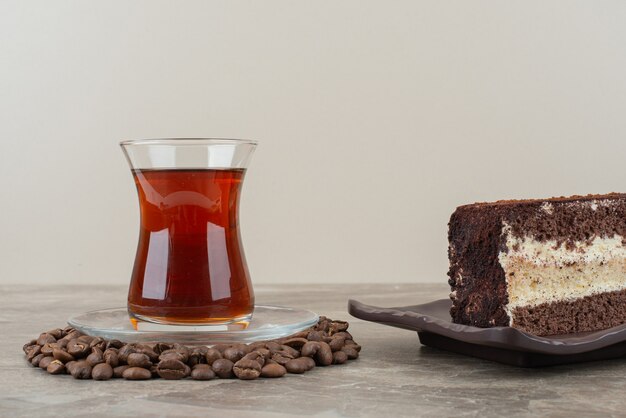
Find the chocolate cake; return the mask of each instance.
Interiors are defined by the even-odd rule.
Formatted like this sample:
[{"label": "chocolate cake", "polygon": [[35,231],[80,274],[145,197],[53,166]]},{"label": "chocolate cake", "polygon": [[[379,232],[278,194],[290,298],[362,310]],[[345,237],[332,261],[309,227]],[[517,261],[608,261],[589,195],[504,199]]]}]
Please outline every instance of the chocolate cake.
[{"label": "chocolate cake", "polygon": [[613,193],[606,195],[577,196],[536,200],[500,201],[491,203],[478,203],[458,207],[451,217],[449,224],[449,280],[452,302],[451,315],[454,322],[478,327],[511,326],[535,335],[567,334],[604,329],[626,323],[626,194]]}]

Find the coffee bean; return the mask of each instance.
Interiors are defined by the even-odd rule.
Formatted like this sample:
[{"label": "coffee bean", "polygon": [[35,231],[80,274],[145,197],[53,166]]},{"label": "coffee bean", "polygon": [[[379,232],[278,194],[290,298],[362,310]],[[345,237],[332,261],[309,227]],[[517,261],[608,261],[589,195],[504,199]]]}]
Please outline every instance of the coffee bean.
[{"label": "coffee bean", "polygon": [[69,325],[64,328],[63,329],[63,336],[64,336],[73,331],[75,331],[75,328]]},{"label": "coffee bean", "polygon": [[158,362],[159,358],[159,356],[152,348],[148,347],[143,347],[137,352],[145,355],[149,358],[151,362]]},{"label": "coffee bean", "polygon": [[84,335],[81,331],[74,329],[66,333],[66,335],[62,338],[71,337],[70,339],[78,338],[83,335]]},{"label": "coffee bean", "polygon": [[103,351],[106,349],[107,342],[103,339],[100,337],[95,337],[89,344],[90,348],[92,348],[92,349],[96,347]]},{"label": "coffee bean", "polygon": [[52,355],[52,352],[54,348],[58,348],[58,346],[56,342],[54,343],[48,343],[44,344],[41,348],[41,353],[42,353],[48,356],[48,355]]},{"label": "coffee bean", "polygon": [[255,352],[260,354],[264,357],[271,357],[271,353],[270,350],[264,347],[257,347],[251,350],[250,350],[248,354]]},{"label": "coffee bean", "polygon": [[78,362],[74,360],[71,361],[67,362],[65,365],[66,370],[67,374],[71,374],[71,370],[76,363]]},{"label": "coffee bean", "polygon": [[316,364],[314,360],[312,358],[306,357],[300,357],[301,361],[307,366],[308,370],[315,368]]},{"label": "coffee bean", "polygon": [[310,341],[322,341],[324,337],[324,333],[321,331],[310,331],[307,335],[306,339]]},{"label": "coffee bean", "polygon": [[47,369],[46,369],[48,373],[53,375],[62,374],[66,371],[65,369],[65,365],[59,360],[54,360],[50,362],[50,363],[47,367]]},{"label": "coffee bean", "polygon": [[261,377],[274,378],[281,377],[285,375],[287,371],[285,367],[277,363],[273,363],[267,364],[261,369]]},{"label": "coffee bean", "polygon": [[131,367],[127,365],[121,365],[114,368],[113,369],[113,377],[118,378],[122,378],[123,376],[124,371]]},{"label": "coffee bean", "polygon": [[51,356],[46,356],[39,361],[38,367],[39,367],[42,369],[47,369],[48,365],[55,359]]},{"label": "coffee bean", "polygon": [[309,329],[299,332],[288,337],[285,338],[306,338],[308,335],[313,329],[309,328]]},{"label": "coffee bean", "polygon": [[53,336],[57,340],[63,337],[64,333],[64,331],[63,330],[59,328],[55,328],[46,332],[48,334]]},{"label": "coffee bean", "polygon": [[345,344],[345,338],[341,337],[333,337],[328,344],[332,351],[335,352],[340,350]]},{"label": "coffee bean", "polygon": [[302,357],[309,357],[314,358],[317,365],[322,366],[327,366],[331,364],[333,359],[332,351],[330,347],[327,343],[320,341],[310,341],[303,345],[301,352]]},{"label": "coffee bean", "polygon": [[83,335],[83,334],[76,330],[75,330],[68,333],[62,337],[62,340],[67,341],[69,342],[70,340],[75,339]]},{"label": "coffee bean", "polygon": [[156,353],[160,355],[163,352],[172,348],[173,348],[173,345],[168,343],[157,343],[154,347],[153,349]]},{"label": "coffee bean", "polygon": [[122,377],[128,380],[146,380],[151,378],[151,371],[144,368],[136,367],[129,367],[123,372]]},{"label": "coffee bean", "polygon": [[280,351],[274,353],[271,358],[273,361],[281,365],[285,365],[288,362],[294,359],[294,358],[290,353],[284,352],[280,352]]},{"label": "coffee bean", "polygon": [[52,335],[47,333],[41,333],[39,337],[36,342],[38,346],[39,345],[42,346],[47,343],[51,343],[56,342],[56,338]]},{"label": "coffee bean", "polygon": [[234,363],[227,359],[216,359],[212,365],[212,369],[218,377],[225,379],[233,377],[233,369]]},{"label": "coffee bean", "polygon": [[30,362],[34,356],[41,353],[41,347],[37,345],[33,345],[28,347],[25,352],[26,359]]},{"label": "coffee bean", "polygon": [[128,355],[127,361],[128,365],[132,367],[140,367],[149,369],[152,364],[149,357],[145,354],[139,353],[132,353]]},{"label": "coffee bean", "polygon": [[347,330],[349,326],[348,322],[336,320],[335,320],[330,323],[329,328],[329,332],[328,330],[329,335],[332,335],[338,332],[346,331]]},{"label": "coffee bean", "polygon": [[215,378],[216,374],[208,364],[198,364],[191,370],[191,378],[195,380],[210,380]]},{"label": "coffee bean", "polygon": [[188,367],[182,362],[174,358],[166,358],[158,363],[157,368],[157,372],[159,375],[161,377],[168,380],[176,380],[184,378],[186,376],[187,372],[186,368]]},{"label": "coffee bean", "polygon": [[223,354],[223,358],[227,359],[233,362],[236,362],[249,352],[249,348],[243,344],[236,344],[224,350]]},{"label": "coffee bean", "polygon": [[307,370],[306,366],[303,362],[299,361],[296,359],[286,362],[284,366],[287,372],[295,374],[301,374],[306,372]]},{"label": "coffee bean", "polygon": [[159,361],[170,360],[175,360],[183,362],[184,357],[179,353],[178,353],[173,350],[166,350],[164,353],[160,354],[158,359]]},{"label": "coffee bean", "polygon": [[310,370],[315,367],[315,362],[312,358],[308,357],[301,357],[288,361],[284,366],[289,373],[300,374]]},{"label": "coffee bean", "polygon": [[205,355],[208,349],[207,347],[196,347],[191,350],[187,364],[192,367],[198,364],[201,364],[206,362]]},{"label": "coffee bean", "polygon": [[30,362],[33,367],[38,367],[41,360],[46,357],[44,354],[38,353],[40,354],[38,354],[32,358]]},{"label": "coffee bean", "polygon": [[78,339],[74,339],[69,341],[66,348],[68,353],[77,359],[86,357],[90,350],[88,343],[83,342],[76,340]]},{"label": "coffee bean", "polygon": [[319,342],[315,341],[310,341],[308,342],[302,346],[301,351],[301,356],[309,357],[313,357],[320,349],[320,347]]},{"label": "coffee bean", "polygon": [[95,348],[92,348],[92,353],[87,356],[86,360],[92,367],[96,365],[104,362],[103,354],[101,350],[97,347],[93,347]]},{"label": "coffee bean", "polygon": [[[280,352],[284,352],[289,354],[290,355],[294,358],[300,357],[300,350],[298,349],[293,348],[287,345],[281,345],[280,348],[281,346]],[[301,348],[301,347],[302,346],[298,347]]]},{"label": "coffee bean", "polygon": [[302,348],[301,347],[309,341],[305,338],[288,338],[282,342],[282,344],[292,348],[294,348],[298,350]]},{"label": "coffee bean", "polygon": [[318,324],[314,327],[316,329],[315,330],[319,331],[328,332],[331,323],[327,318],[323,317],[320,317]]},{"label": "coffee bean", "polygon": [[346,345],[340,350],[345,353],[350,360],[358,358],[359,354],[359,353],[356,349],[351,346]]},{"label": "coffee bean", "polygon": [[249,350],[252,351],[256,351],[257,349],[266,348],[267,342],[263,341],[258,341],[248,344],[247,345]]},{"label": "coffee bean", "polygon": [[258,353],[263,359],[263,364],[272,357],[272,354],[269,349],[265,348],[260,348],[253,351],[254,353]]},{"label": "coffee bean", "polygon": [[209,349],[209,347],[205,346],[200,346],[192,348],[191,352],[192,354],[195,353],[201,354],[203,357]]},{"label": "coffee bean", "polygon": [[[256,351],[252,351],[244,356],[241,360],[247,360],[256,361],[262,367],[265,363],[265,358],[261,352]],[[269,350],[268,353],[269,355]]]},{"label": "coffee bean", "polygon": [[116,349],[120,349],[124,344],[124,343],[118,340],[114,339],[112,340],[110,340],[107,342],[106,349],[114,348]]},{"label": "coffee bean", "polygon": [[225,350],[226,349],[230,347],[230,345],[226,344],[217,344],[210,347],[212,348],[219,351],[222,355],[223,357],[223,353]]},{"label": "coffee bean", "polygon": [[83,342],[89,344],[90,344],[92,340],[94,340],[95,337],[88,335],[82,335],[76,339],[81,342]]},{"label": "coffee bean", "polygon": [[320,348],[315,357],[316,364],[320,366],[328,366],[332,364],[333,357],[332,350],[327,342],[319,341]]},{"label": "coffee bean", "polygon": [[345,331],[341,331],[343,332],[338,332],[334,334],[333,334],[331,338],[335,338],[342,337],[346,340],[353,340],[353,339],[352,335],[349,332]]},{"label": "coffee bean", "polygon": [[63,339],[63,338],[59,340],[58,340],[56,344],[55,348],[59,348],[65,350],[69,341],[70,340]]},{"label": "coffee bean", "polygon": [[235,363],[233,367],[233,372],[239,379],[244,380],[250,380],[255,379],[259,377],[262,369],[261,365],[256,361],[242,358],[242,359]]},{"label": "coffee bean", "polygon": [[105,363],[100,363],[93,367],[92,374],[92,378],[95,380],[110,380],[113,376],[113,368],[109,364]]},{"label": "coffee bean", "polygon": [[182,355],[183,355],[184,360],[183,362],[187,363],[190,352],[189,348],[183,345],[176,343],[173,344],[173,349]]},{"label": "coffee bean", "polygon": [[28,352],[27,353],[27,359],[28,361],[32,361],[34,357],[40,354],[41,354],[41,346],[37,345],[34,345],[30,347]]},{"label": "coffee bean", "polygon": [[273,341],[268,341],[270,342],[265,343],[265,348],[267,348],[272,354],[277,351],[281,350],[281,344],[278,343]]},{"label": "coffee bean", "polygon": [[211,347],[212,348],[209,348],[205,354],[205,360],[208,365],[212,365],[214,361],[222,358],[221,352],[216,349]]},{"label": "coffee bean", "polygon": [[35,345],[37,340],[35,339],[34,339],[29,342],[28,342],[23,346],[23,350],[25,354],[28,354],[29,350]]},{"label": "coffee bean", "polygon": [[345,352],[341,351],[337,351],[333,353],[333,364],[343,364],[347,362],[348,358],[347,354]]},{"label": "coffee bean", "polygon": [[354,349],[358,352],[360,353],[361,349],[361,346],[353,341],[354,340],[346,340],[346,344],[345,345],[350,347]]},{"label": "coffee bean", "polygon": [[105,362],[111,366],[113,368],[117,367],[119,364],[119,359],[117,350],[114,348],[108,348],[103,354],[103,358]]},{"label": "coffee bean", "polygon": [[118,358],[120,362],[125,363],[127,362],[128,355],[135,353],[138,351],[134,344],[125,344],[125,345],[118,349]]},{"label": "coffee bean", "polygon": [[165,351],[159,355],[159,360],[172,359],[174,359],[180,361],[184,363],[188,361],[188,352],[183,350],[175,349],[171,349]]},{"label": "coffee bean", "polygon": [[73,364],[70,370],[70,374],[76,379],[91,379],[92,366],[85,360],[81,360]]}]

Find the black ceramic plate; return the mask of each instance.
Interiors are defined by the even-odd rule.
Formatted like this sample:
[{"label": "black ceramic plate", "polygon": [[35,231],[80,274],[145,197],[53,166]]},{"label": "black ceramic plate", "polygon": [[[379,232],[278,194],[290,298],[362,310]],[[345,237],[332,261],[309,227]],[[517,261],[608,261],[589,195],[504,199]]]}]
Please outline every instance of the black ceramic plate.
[{"label": "black ceramic plate", "polygon": [[452,323],[449,315],[450,299],[443,299],[420,305],[390,308],[383,308],[367,305],[351,299],[348,305],[349,313],[358,318],[400,328],[417,331],[421,344],[480,358],[523,367],[536,367],[599,360],[626,356],[626,324],[605,330],[585,333],[541,337],[529,334],[511,327],[480,328]]}]

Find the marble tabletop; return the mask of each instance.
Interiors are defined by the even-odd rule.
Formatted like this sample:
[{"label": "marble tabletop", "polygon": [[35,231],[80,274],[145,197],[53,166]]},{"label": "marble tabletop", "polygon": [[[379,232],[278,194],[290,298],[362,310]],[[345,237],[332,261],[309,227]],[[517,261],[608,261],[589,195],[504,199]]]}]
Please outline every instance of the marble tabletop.
[{"label": "marble tabletop", "polygon": [[147,381],[125,381],[118,379],[103,382],[75,380],[69,376],[50,376],[27,365],[21,350],[22,345],[42,331],[63,325],[70,315],[84,311],[118,306],[124,304],[126,289],[121,286],[0,286],[0,322],[2,329],[0,346],[0,417],[61,416],[65,417],[190,417],[194,416],[259,417],[308,416],[312,417],[487,416],[623,416],[626,411],[626,359],[535,369],[522,369],[445,352],[420,345],[416,333],[350,318],[346,309],[348,297],[379,306],[401,306],[426,302],[448,296],[446,283],[433,284],[408,284],[346,285],[336,284],[256,286],[257,302],[303,307],[335,319],[350,320],[350,331],[363,348],[360,359],[346,365],[315,369],[304,375],[290,375],[281,379],[260,379],[255,381],[215,380],[206,382],[153,380]]}]

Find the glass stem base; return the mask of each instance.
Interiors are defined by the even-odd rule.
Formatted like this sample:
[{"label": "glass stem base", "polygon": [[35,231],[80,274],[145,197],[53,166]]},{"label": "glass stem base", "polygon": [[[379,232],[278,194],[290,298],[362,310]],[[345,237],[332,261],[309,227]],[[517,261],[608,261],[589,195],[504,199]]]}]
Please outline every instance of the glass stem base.
[{"label": "glass stem base", "polygon": [[129,318],[134,329],[154,329],[153,325],[160,325],[180,327],[189,327],[198,328],[196,327],[219,329],[246,329],[252,319],[252,314],[242,316],[233,318],[208,318],[204,320],[194,320],[178,321],[171,318],[140,315],[129,311]]}]

